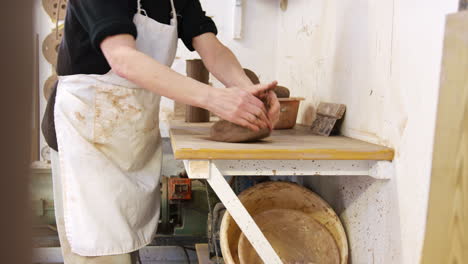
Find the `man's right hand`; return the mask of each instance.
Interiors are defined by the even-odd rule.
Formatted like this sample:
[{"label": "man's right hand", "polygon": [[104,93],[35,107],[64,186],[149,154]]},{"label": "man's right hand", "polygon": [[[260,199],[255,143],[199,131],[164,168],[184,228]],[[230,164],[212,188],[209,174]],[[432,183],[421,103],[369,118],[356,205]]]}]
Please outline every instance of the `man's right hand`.
[{"label": "man's right hand", "polygon": [[273,125],[268,116],[268,112],[263,102],[259,97],[263,96],[277,85],[277,82],[273,82],[268,84],[260,84],[247,87],[232,87],[225,89],[214,89],[209,99],[205,108],[217,115],[223,119],[248,128],[254,131],[258,131],[265,128],[273,129]]}]

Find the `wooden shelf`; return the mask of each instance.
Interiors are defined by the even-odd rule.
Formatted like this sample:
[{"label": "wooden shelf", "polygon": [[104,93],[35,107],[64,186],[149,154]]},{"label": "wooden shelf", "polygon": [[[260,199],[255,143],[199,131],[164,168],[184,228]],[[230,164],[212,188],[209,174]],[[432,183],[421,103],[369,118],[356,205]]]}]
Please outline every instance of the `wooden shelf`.
[{"label": "wooden shelf", "polygon": [[298,126],[294,129],[288,130],[275,130],[270,137],[260,142],[248,143],[229,143],[217,142],[209,140],[209,129],[213,123],[186,123],[182,121],[170,121],[170,133],[173,150],[176,159],[193,160],[292,160],[382,160],[391,161],[394,157],[394,150],[389,148],[341,136],[324,137],[320,136],[312,135],[306,127]]}]

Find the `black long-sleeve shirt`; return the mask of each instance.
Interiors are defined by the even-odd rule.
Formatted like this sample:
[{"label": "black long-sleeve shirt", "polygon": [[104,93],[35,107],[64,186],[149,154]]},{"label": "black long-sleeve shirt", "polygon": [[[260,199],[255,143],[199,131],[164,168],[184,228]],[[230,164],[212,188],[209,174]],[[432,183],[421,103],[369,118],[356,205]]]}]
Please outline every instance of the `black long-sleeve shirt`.
[{"label": "black long-sleeve shirt", "polygon": [[[57,71],[58,75],[91,74],[105,74],[111,69],[100,48],[100,44],[106,37],[119,34],[130,34],[136,38],[138,33],[133,22],[133,17],[137,11],[137,0],[69,0],[65,20],[64,35],[58,52]],[[192,38],[207,32],[218,33],[213,21],[206,16],[198,0],[174,0],[178,22],[178,36],[189,50],[193,51]],[[172,7],[169,0],[141,0],[142,7],[149,17],[161,23],[170,24]],[[42,125],[42,130],[47,143],[52,149],[57,150],[57,144],[53,112],[55,102],[56,90],[55,88],[48,102]]]}]

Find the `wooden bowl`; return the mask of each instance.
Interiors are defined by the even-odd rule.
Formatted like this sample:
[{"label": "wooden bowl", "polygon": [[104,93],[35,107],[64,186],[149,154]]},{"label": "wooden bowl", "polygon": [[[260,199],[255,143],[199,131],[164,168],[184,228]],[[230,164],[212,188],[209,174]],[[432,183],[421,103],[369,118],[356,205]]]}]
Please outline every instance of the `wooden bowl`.
[{"label": "wooden bowl", "polygon": [[[284,209],[272,209],[256,215],[254,219],[273,248],[284,264],[309,263],[332,264],[340,264],[340,254],[334,238],[328,230],[309,215],[298,210]],[[263,262],[244,234],[241,234],[238,247],[238,252],[240,264],[262,264]]]},{"label": "wooden bowl", "polygon": [[[308,215],[327,229],[333,237],[339,252],[340,258],[340,264],[346,264],[348,261],[348,247],[346,235],[343,227],[338,217],[330,206],[326,202],[313,192],[306,188],[294,183],[284,182],[264,182],[256,185],[246,190],[239,195],[239,198],[249,213],[254,217],[263,212],[274,209],[287,209],[299,211]],[[241,231],[230,214],[226,212],[223,218],[220,231],[220,240],[224,261],[228,264],[240,264],[238,253],[238,246],[241,235]]]}]

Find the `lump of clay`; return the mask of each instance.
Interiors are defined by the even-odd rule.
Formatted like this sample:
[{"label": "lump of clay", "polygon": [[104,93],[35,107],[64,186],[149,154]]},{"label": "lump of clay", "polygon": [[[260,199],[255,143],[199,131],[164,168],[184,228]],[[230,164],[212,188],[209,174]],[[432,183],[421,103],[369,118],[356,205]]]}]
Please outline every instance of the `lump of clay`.
[{"label": "lump of clay", "polygon": [[211,139],[215,141],[234,143],[249,142],[256,141],[265,138],[269,136],[271,132],[269,128],[261,129],[257,132],[249,129],[227,121],[226,120],[222,120],[215,123],[211,128],[210,140]]},{"label": "lump of clay", "polygon": [[259,84],[260,82],[260,81],[257,75],[252,71],[248,69],[243,68],[245,73],[249,78],[253,84]]},{"label": "lump of clay", "polygon": [[276,86],[274,90],[275,94],[276,94],[277,98],[288,98],[290,97],[290,93],[289,89],[283,86]]},{"label": "lump of clay", "polygon": [[[211,128],[210,135],[210,139],[216,141],[233,143],[250,142],[259,140],[267,137],[272,133],[268,128],[262,129],[258,131],[254,131],[249,129],[230,122],[225,120],[222,120],[215,123]],[[254,84],[260,84],[259,79],[255,73],[245,68],[244,70],[246,74]]]}]

